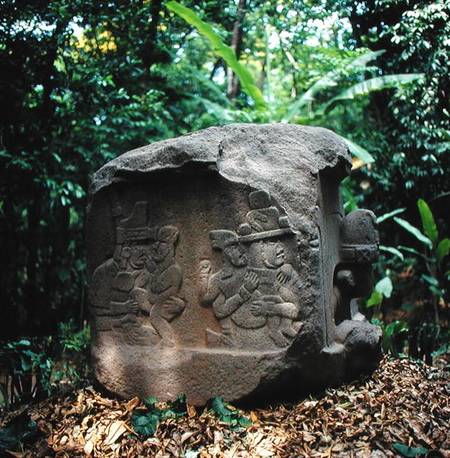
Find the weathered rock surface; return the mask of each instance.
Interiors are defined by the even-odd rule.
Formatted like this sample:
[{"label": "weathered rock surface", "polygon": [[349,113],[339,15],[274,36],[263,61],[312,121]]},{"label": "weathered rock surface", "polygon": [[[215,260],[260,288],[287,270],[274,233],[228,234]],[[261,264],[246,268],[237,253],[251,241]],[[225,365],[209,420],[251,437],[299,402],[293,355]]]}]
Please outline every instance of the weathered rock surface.
[{"label": "weathered rock surface", "polygon": [[353,299],[367,295],[371,290],[370,263],[377,257],[378,239],[372,212],[360,210],[344,217],[339,195],[339,182],[348,172],[351,164],[346,146],[340,138],[326,129],[279,124],[261,125],[241,124],[208,129],[178,138],[155,143],[129,152],[108,163],[94,175],[88,219],[88,257],[90,273],[90,300],[93,330],[92,352],[96,377],[108,389],[124,396],[155,396],[161,400],[172,399],[181,393],[186,394],[190,403],[201,404],[218,394],[230,401],[309,390],[332,384],[374,368],[379,356],[380,330],[366,322],[355,306]]}]

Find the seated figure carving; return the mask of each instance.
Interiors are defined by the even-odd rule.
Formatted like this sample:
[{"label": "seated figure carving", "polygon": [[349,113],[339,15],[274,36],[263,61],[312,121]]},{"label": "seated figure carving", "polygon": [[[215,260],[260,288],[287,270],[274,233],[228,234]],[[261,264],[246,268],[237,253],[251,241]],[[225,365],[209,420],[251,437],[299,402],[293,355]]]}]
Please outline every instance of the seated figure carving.
[{"label": "seated figure carving", "polygon": [[168,346],[173,346],[175,342],[170,322],[173,318],[181,313],[185,307],[185,301],[178,296],[182,281],[182,272],[180,267],[175,261],[175,249],[179,233],[175,226],[149,227],[147,222],[146,202],[136,202],[130,217],[120,220],[117,229],[116,246],[113,257],[107,260],[94,271],[91,283],[91,310],[96,316],[96,331],[107,332],[115,331],[122,335],[126,342],[132,344],[161,343]]},{"label": "seated figure carving", "polygon": [[[212,306],[216,317],[219,321],[222,331],[221,335],[209,329],[207,329],[208,342],[230,346],[234,345],[232,314],[251,299],[252,294],[258,286],[259,280],[256,274],[247,270],[248,260],[247,255],[239,244],[237,234],[231,231],[223,230],[217,230],[210,233],[213,248],[222,250],[223,256],[223,266],[221,270],[211,275],[211,263],[207,260],[203,260],[200,265],[199,280],[199,292],[201,305],[205,307]],[[254,321],[258,321],[258,326],[265,324],[263,319],[255,317]]]}]

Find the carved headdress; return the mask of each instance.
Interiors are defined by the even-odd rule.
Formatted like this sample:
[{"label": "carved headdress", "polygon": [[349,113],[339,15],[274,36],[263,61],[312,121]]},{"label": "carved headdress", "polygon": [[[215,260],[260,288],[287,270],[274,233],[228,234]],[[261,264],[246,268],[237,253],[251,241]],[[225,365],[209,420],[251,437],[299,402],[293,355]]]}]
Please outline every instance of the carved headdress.
[{"label": "carved headdress", "polygon": [[148,227],[147,220],[147,202],[140,201],[142,202],[136,202],[130,216],[120,220],[116,229],[116,244],[121,245],[133,242],[137,242],[147,240],[154,240],[156,237],[155,228]]},{"label": "carved headdress", "polygon": [[234,232],[229,230],[212,230],[209,234],[211,240],[211,244],[213,249],[223,250],[226,246],[235,245],[239,243],[238,235]]},{"label": "carved headdress", "polygon": [[342,220],[340,228],[341,234],[341,242],[340,254],[342,262],[358,263],[360,264],[371,263],[376,260],[378,256],[379,236],[376,227],[376,220],[375,215],[371,211],[363,209],[359,209],[350,213]]},{"label": "carved headdress", "polygon": [[249,202],[250,210],[246,216],[247,222],[240,225],[238,229],[239,235],[239,241],[246,243],[263,240],[277,238],[283,235],[292,233],[286,216],[281,216],[278,208],[273,205],[270,194],[262,190],[254,191],[249,194]]}]

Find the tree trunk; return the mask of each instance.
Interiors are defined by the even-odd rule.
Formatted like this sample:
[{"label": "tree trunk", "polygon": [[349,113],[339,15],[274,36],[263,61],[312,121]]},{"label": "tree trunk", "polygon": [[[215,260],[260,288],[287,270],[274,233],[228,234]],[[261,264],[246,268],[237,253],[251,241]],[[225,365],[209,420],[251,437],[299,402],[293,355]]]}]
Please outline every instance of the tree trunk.
[{"label": "tree trunk", "polygon": [[[238,60],[240,55],[242,46],[243,30],[243,21],[245,16],[246,0],[239,0],[237,11],[236,19],[234,23],[233,30],[231,46]],[[232,68],[228,68],[227,75],[227,96],[231,99],[236,98],[239,93],[240,89],[239,80],[231,69]]]},{"label": "tree trunk", "polygon": [[160,14],[162,7],[162,0],[152,0],[150,10],[151,16],[151,20],[147,34],[147,38],[144,43],[142,54],[143,63],[145,69],[144,76],[147,84],[150,77],[150,68],[154,62],[156,56],[158,52],[157,45],[157,33],[160,20]]}]

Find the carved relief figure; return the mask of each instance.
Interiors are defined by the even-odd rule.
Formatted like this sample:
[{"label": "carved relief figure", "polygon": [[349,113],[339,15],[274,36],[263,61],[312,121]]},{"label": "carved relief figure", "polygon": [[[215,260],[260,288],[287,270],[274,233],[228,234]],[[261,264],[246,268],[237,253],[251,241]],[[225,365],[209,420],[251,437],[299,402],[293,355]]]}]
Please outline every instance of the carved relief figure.
[{"label": "carved relief figure", "polygon": [[153,305],[150,311],[150,320],[152,324],[167,345],[173,346],[175,342],[172,328],[169,323],[182,312],[185,306],[184,300],[177,296],[181,286],[182,280],[182,270],[175,260],[175,248],[178,240],[179,232],[177,228],[173,226],[163,226],[157,231],[156,240],[150,247],[150,258],[147,264],[147,268],[150,273],[150,277],[147,285],[150,301]]},{"label": "carved relief figure", "polygon": [[[301,324],[298,320],[299,308],[298,300],[301,287],[300,278],[291,264],[285,262],[285,250],[281,238],[293,235],[285,217],[281,216],[278,208],[272,205],[269,194],[264,191],[255,191],[249,194],[250,211],[246,214],[246,222],[239,226],[238,234],[232,231],[220,230],[211,231],[210,236],[213,248],[221,250],[223,255],[223,268],[211,275],[211,265],[208,260],[201,261],[199,274],[200,298],[202,306],[212,306],[216,317],[219,321],[222,329],[221,342],[229,345],[233,345],[233,334],[239,329],[259,329],[267,326],[269,336],[277,347],[285,347],[297,334]],[[208,330],[208,342],[213,331]]]},{"label": "carved relief figure", "polygon": [[98,331],[110,331],[115,328],[123,327],[130,328],[137,324],[137,315],[140,309],[145,307],[145,295],[140,290],[145,282],[144,266],[149,252],[148,243],[150,236],[149,228],[144,227],[146,214],[146,202],[138,202],[135,206],[133,213],[130,217],[121,221],[121,225],[117,229],[116,245],[113,256],[98,267],[93,273],[90,302],[92,311],[96,317],[95,323]]},{"label": "carved relief figure", "polygon": [[269,281],[261,281],[257,293],[261,295],[260,298],[252,302],[251,311],[257,316],[263,316],[267,317],[267,324],[270,336],[278,346],[286,346],[289,342],[288,338],[294,338],[298,333],[301,323],[297,321],[299,312],[298,298],[301,285],[300,279],[297,273],[291,264],[285,263],[285,253],[283,245],[279,242],[267,242],[260,245],[263,264],[267,274],[261,276]]},{"label": "carved relief figure", "polygon": [[119,221],[116,232],[116,245],[113,257],[99,266],[93,273],[90,299],[92,311],[96,318],[95,322],[97,331],[110,331],[115,330],[123,334],[125,340],[131,344],[154,344],[160,342],[165,345],[174,346],[173,330],[169,322],[182,312],[185,306],[184,300],[177,296],[182,282],[182,271],[175,261],[175,248],[178,237],[178,231],[174,226],[152,227],[147,226],[147,202],[136,202],[131,215],[127,218]]},{"label": "carved relief figure", "polygon": [[[207,328],[207,342],[229,346],[234,346],[233,326],[231,318],[234,312],[250,300],[259,283],[257,275],[247,270],[248,259],[247,255],[239,244],[237,234],[231,231],[223,230],[210,231],[212,247],[222,251],[223,257],[223,266],[221,270],[211,275],[211,265],[208,260],[203,260],[200,265],[200,297],[201,305],[205,307],[212,306],[216,317],[219,321],[223,333],[219,334]],[[258,326],[263,325],[265,320],[254,316],[254,321],[259,321]]]}]

